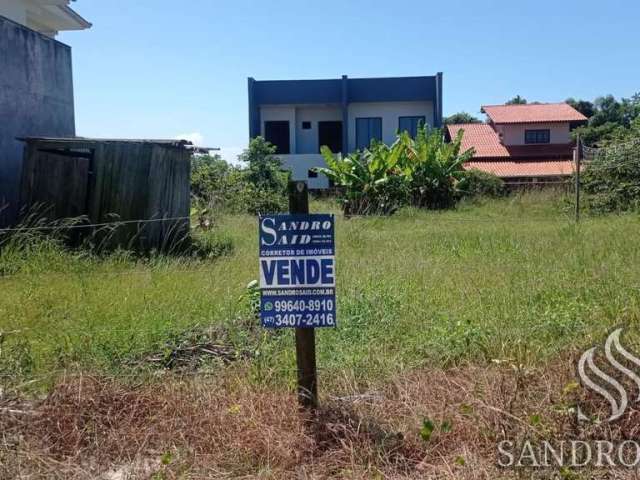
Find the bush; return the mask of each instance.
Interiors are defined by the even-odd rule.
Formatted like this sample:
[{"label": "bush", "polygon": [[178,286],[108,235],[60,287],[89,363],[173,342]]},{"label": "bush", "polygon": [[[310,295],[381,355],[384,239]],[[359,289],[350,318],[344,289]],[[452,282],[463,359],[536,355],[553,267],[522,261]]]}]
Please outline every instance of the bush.
[{"label": "bush", "polygon": [[198,208],[214,212],[245,213],[274,213],[287,211],[287,186],[290,175],[288,171],[284,171],[280,159],[274,156],[275,148],[259,136],[250,142],[249,147],[239,156],[239,160],[247,165],[243,167],[231,165],[217,155],[195,157],[192,166],[192,195]]},{"label": "bush", "polygon": [[316,171],[325,175],[335,183],[341,190],[340,202],[346,215],[388,215],[393,213],[400,207],[407,204],[409,197],[409,178],[400,171],[400,161],[403,155],[404,147],[399,138],[392,146],[379,142],[373,141],[370,147],[362,151],[358,151],[345,158],[340,155],[335,155],[326,147],[322,147],[321,151],[329,168],[315,168]]},{"label": "bush", "polygon": [[465,172],[460,181],[457,187],[461,198],[467,198],[488,197],[495,198],[505,195],[506,191],[505,185],[503,180],[493,174],[476,169],[470,169]]},{"label": "bush", "polygon": [[592,161],[588,163],[582,175],[582,183],[586,197],[588,207],[596,213],[615,212],[620,212],[640,209],[640,138],[615,146],[600,149]]},{"label": "bush", "polygon": [[411,203],[416,206],[434,209],[448,208],[454,205],[457,198],[457,184],[464,172],[463,164],[473,155],[473,149],[461,153],[462,130],[451,143],[446,143],[441,130],[422,128],[418,130],[415,140],[406,132],[399,134],[393,145],[388,146],[383,143],[374,141],[369,148],[344,158],[334,155],[328,148],[323,147],[322,152],[328,167],[315,169],[334,181],[335,185],[341,188],[343,209],[346,214],[392,214],[400,207]]},{"label": "bush", "polygon": [[207,208],[213,211],[227,211],[237,213],[245,211],[245,206],[250,196],[250,186],[246,180],[244,172],[239,168],[228,163],[217,155],[213,156],[202,156],[194,157],[192,164],[191,187],[192,196],[196,204]]},{"label": "bush", "polygon": [[414,140],[406,133],[402,134],[407,159],[404,171],[410,176],[413,205],[430,209],[445,209],[454,206],[458,197],[457,190],[458,181],[464,174],[464,163],[472,157],[473,153],[472,149],[461,153],[461,144],[464,130],[460,130],[451,143],[446,143],[442,132],[438,129],[420,128]]}]

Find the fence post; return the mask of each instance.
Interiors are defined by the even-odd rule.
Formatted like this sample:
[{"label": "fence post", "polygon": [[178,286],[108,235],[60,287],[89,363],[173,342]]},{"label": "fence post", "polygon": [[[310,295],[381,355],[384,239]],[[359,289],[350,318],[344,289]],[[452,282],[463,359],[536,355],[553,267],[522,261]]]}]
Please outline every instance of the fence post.
[{"label": "fence post", "polygon": [[[308,409],[314,409],[318,406],[317,391],[317,377],[315,343],[315,328],[295,328],[295,335],[298,388],[297,387],[298,400],[301,406]],[[289,210],[291,214],[309,214],[309,207],[308,188],[306,182],[302,181],[293,181],[289,183]]]},{"label": "fence post", "polygon": [[581,158],[580,137],[581,136],[577,135],[576,142],[576,146],[574,149],[573,154],[574,164],[576,169],[575,180],[575,220],[577,224],[580,220],[580,182]]}]

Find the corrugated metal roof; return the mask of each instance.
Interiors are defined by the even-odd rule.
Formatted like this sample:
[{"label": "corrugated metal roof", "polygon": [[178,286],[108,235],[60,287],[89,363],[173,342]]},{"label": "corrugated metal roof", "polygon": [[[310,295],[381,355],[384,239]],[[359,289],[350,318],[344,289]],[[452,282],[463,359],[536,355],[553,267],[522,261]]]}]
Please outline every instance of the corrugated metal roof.
[{"label": "corrugated metal roof", "polygon": [[483,106],[482,109],[493,122],[497,124],[540,123],[568,122],[587,121],[587,117],[582,114],[566,103],[547,103],[545,104],[503,105],[491,105]]},{"label": "corrugated metal roof", "polygon": [[554,160],[526,161],[472,161],[465,164],[465,169],[478,169],[495,175],[502,178],[527,177],[546,177],[569,176],[574,173],[574,163],[570,160],[564,160],[558,161]]},{"label": "corrugated metal roof", "polygon": [[91,143],[138,143],[151,144],[172,147],[194,148],[192,142],[187,140],[177,140],[173,139],[169,140],[165,139],[107,139],[99,138],[77,137],[45,137],[29,136],[27,137],[17,137],[17,140],[25,142],[40,142],[64,144]]},{"label": "corrugated metal roof", "polygon": [[50,144],[68,145],[103,143],[143,143],[174,148],[185,148],[200,153],[221,150],[216,147],[203,147],[194,145],[190,140],[168,140],[145,138],[136,139],[126,138],[98,138],[76,137],[17,137],[16,139],[22,142],[38,142]]}]

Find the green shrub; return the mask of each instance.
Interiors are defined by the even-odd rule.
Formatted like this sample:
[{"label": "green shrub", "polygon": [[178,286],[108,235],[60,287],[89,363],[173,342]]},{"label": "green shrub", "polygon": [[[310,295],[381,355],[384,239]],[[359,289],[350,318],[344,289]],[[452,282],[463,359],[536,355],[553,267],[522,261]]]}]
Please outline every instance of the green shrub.
[{"label": "green shrub", "polygon": [[473,149],[461,153],[461,144],[464,130],[460,130],[452,142],[447,143],[440,129],[430,129],[423,127],[418,130],[414,140],[405,132],[401,137],[405,147],[406,161],[404,171],[410,178],[413,205],[430,209],[444,209],[454,206],[457,198],[457,184],[464,174],[464,163],[472,157]]},{"label": "green shrub", "polygon": [[373,141],[370,147],[362,151],[358,151],[344,158],[340,155],[334,155],[326,146],[321,148],[321,152],[327,164],[328,168],[315,168],[316,171],[325,175],[335,183],[341,190],[340,202],[346,215],[388,215],[393,213],[400,207],[407,204],[409,197],[409,178],[401,173],[400,162],[403,156],[404,145],[399,139],[391,146],[379,142]]},{"label": "green shrub", "polygon": [[503,180],[493,174],[476,169],[470,169],[465,172],[457,186],[459,193],[462,198],[468,198],[485,197],[496,198],[505,195],[506,191],[505,185]]},{"label": "green shrub", "polygon": [[457,198],[457,183],[464,173],[463,164],[474,154],[472,149],[461,154],[462,130],[451,143],[446,143],[441,130],[421,127],[414,139],[406,132],[399,134],[393,145],[388,146],[383,143],[374,141],[369,148],[355,153],[345,158],[335,155],[325,146],[321,150],[328,167],[314,169],[325,175],[341,188],[341,200],[345,214],[392,214],[400,207],[411,203],[416,206],[432,209],[448,208],[454,205]]},{"label": "green shrub", "polygon": [[193,257],[211,259],[232,253],[234,247],[232,238],[228,235],[215,232],[200,232],[198,233],[193,233],[191,237],[190,253]]},{"label": "green shrub", "polygon": [[600,149],[592,161],[588,163],[581,177],[584,191],[587,195],[586,199],[588,208],[596,213],[619,212],[640,209],[640,137],[635,140],[614,146]]},{"label": "green shrub", "polygon": [[287,210],[287,186],[290,174],[283,169],[280,159],[274,155],[275,148],[260,136],[251,141],[247,149],[238,157],[246,166],[231,165],[217,155],[195,157],[192,164],[192,195],[198,209],[206,209],[212,212],[245,213],[275,213]]}]

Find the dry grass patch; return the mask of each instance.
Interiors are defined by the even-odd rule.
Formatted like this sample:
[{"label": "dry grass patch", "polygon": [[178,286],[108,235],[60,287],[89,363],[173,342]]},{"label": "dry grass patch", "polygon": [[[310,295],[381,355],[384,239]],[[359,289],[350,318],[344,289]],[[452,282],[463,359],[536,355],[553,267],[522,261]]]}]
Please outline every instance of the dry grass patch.
[{"label": "dry grass patch", "polygon": [[[282,391],[259,389],[236,377],[219,380],[171,380],[137,387],[98,377],[80,376],[63,379],[48,397],[23,414],[0,414],[2,437],[0,478],[150,478],[159,479],[182,478],[464,478],[473,479],[516,478],[515,473],[496,468],[496,442],[505,439],[615,439],[636,437],[640,416],[633,408],[622,421],[614,425],[578,425],[571,409],[577,400],[589,411],[600,411],[607,406],[575,385],[572,358],[562,358],[541,369],[525,369],[506,364],[419,370],[366,393],[345,389],[342,397],[332,397],[314,417],[298,412],[293,394]],[[629,472],[616,472],[619,479]]]}]

